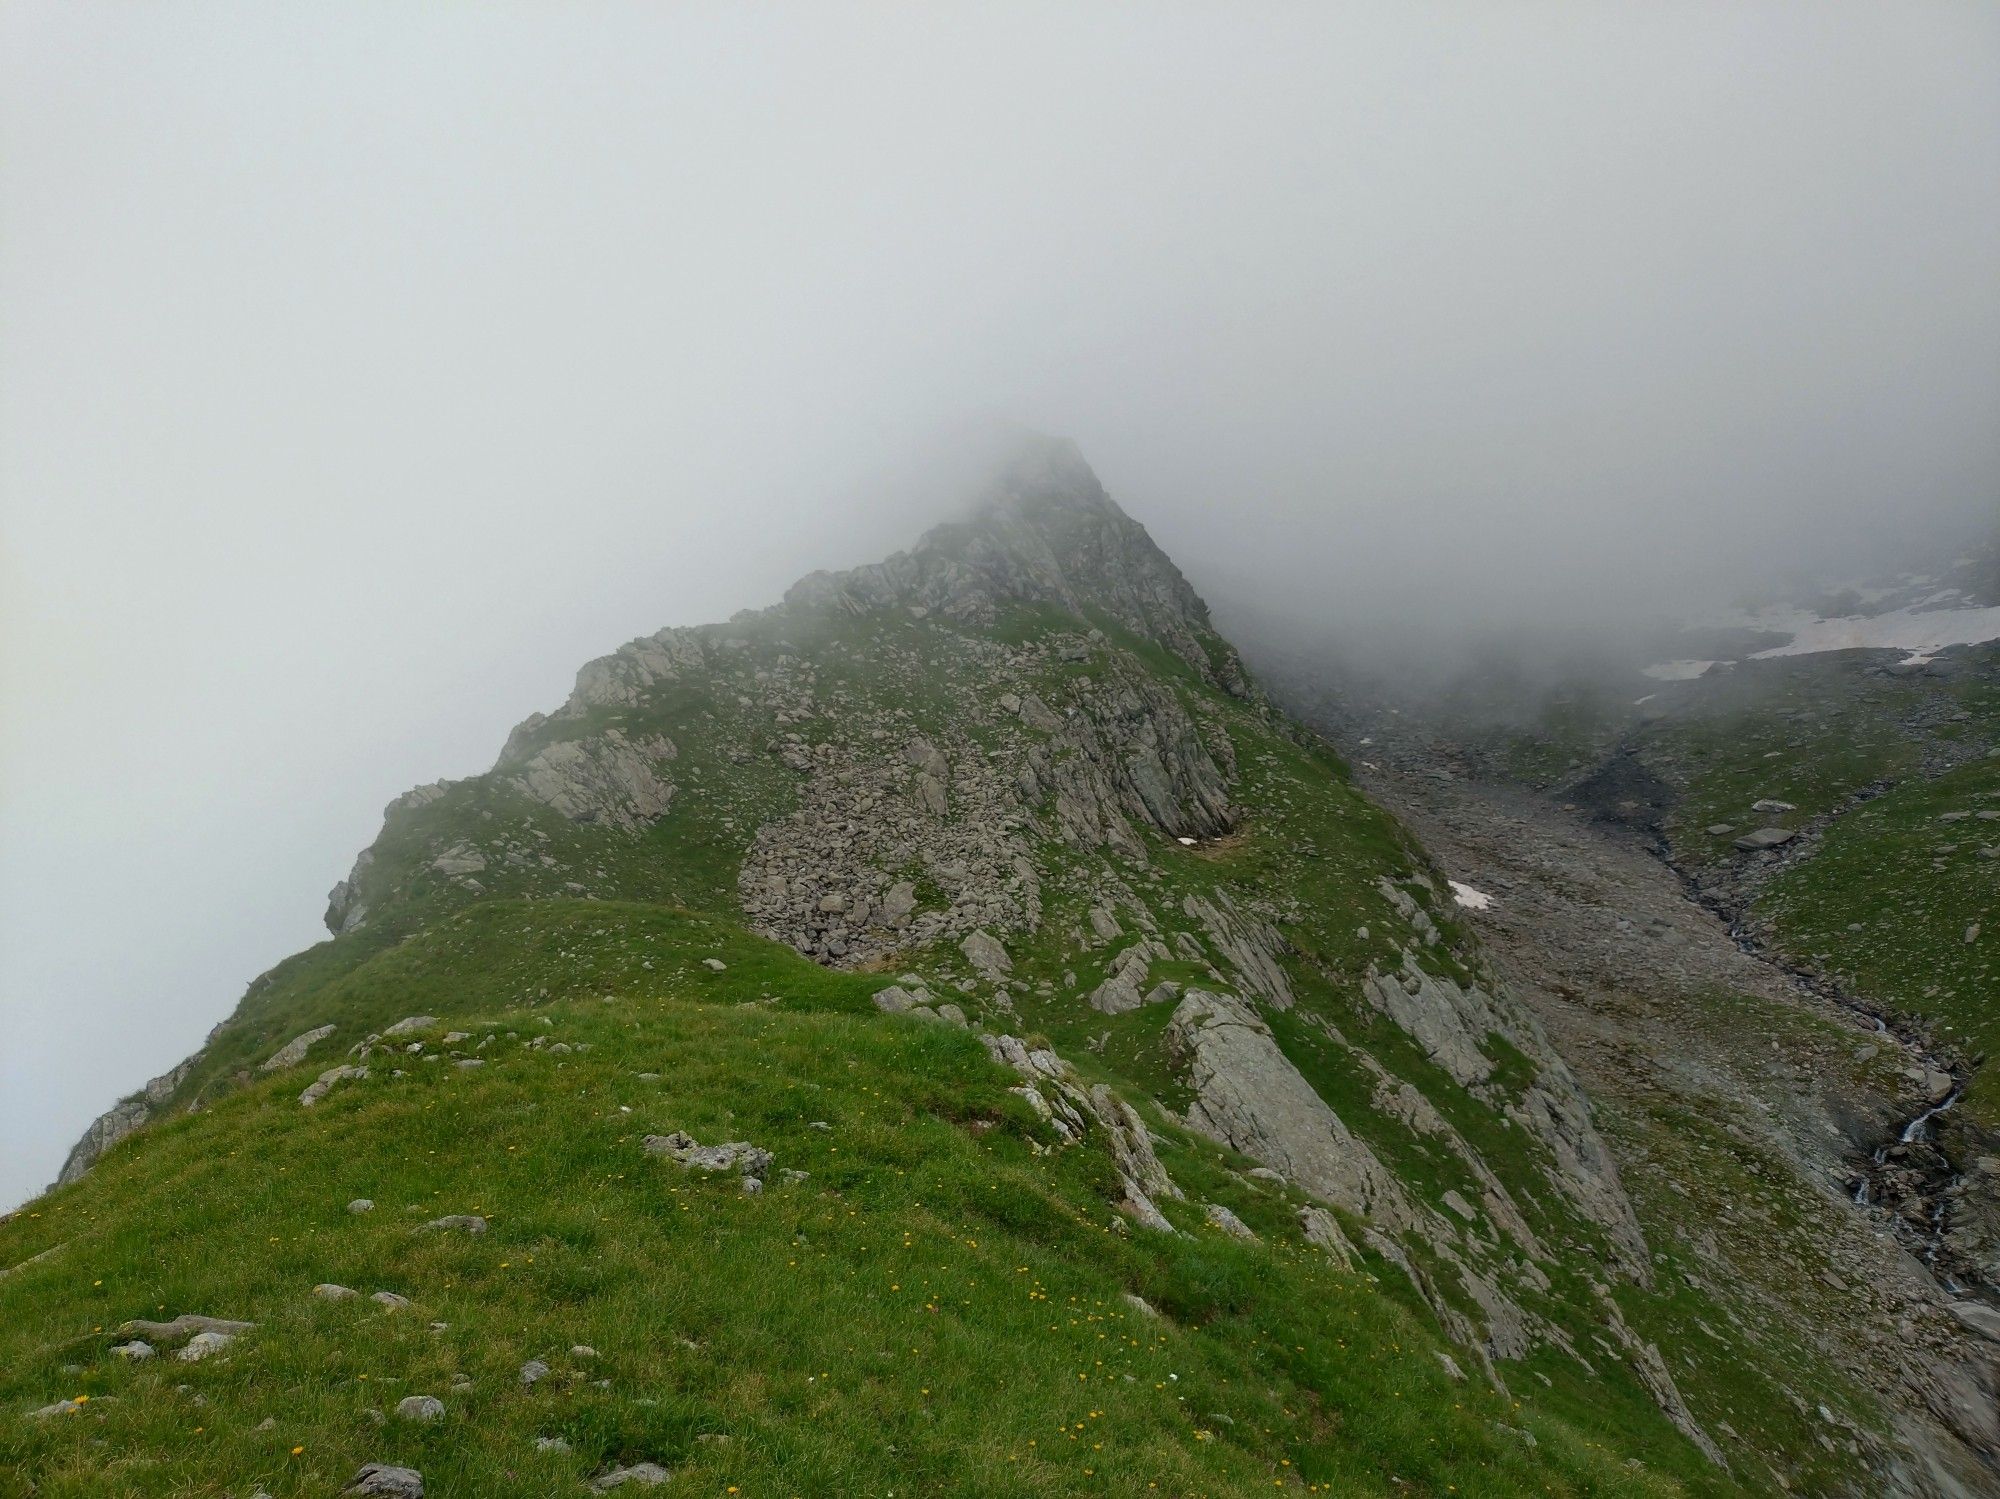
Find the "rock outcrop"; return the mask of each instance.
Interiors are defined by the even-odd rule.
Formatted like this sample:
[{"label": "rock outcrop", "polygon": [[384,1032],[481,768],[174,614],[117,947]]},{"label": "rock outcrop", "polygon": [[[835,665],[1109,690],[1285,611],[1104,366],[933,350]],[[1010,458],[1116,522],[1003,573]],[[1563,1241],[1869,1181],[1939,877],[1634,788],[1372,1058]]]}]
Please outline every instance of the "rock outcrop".
[{"label": "rock outcrop", "polygon": [[93,1121],[66,1158],[57,1179],[57,1185],[66,1185],[79,1179],[111,1147],[154,1117],[193,1072],[200,1059],[197,1052],[169,1071],[150,1080],[140,1092],[120,1102]]},{"label": "rock outcrop", "polygon": [[532,755],[508,776],[510,786],[575,821],[599,823],[631,831],[666,813],[676,788],[660,772],[660,767],[676,758],[676,745],[662,734],[631,739],[614,727],[595,737],[551,742]]},{"label": "rock outcrop", "polygon": [[1287,1058],[1254,1008],[1239,997],[1195,989],[1186,992],[1170,1020],[1170,1041],[1196,1095],[1188,1111],[1189,1126],[1275,1170],[1321,1199],[1393,1229],[1417,1229],[1424,1219],[1393,1174],[1382,1165],[1368,1145],[1353,1134]]}]

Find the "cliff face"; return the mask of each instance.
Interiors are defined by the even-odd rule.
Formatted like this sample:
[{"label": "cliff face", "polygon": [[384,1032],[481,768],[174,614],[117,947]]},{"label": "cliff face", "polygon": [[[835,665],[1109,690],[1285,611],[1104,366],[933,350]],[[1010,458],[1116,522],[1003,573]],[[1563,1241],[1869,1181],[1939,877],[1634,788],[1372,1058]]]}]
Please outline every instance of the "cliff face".
[{"label": "cliff face", "polygon": [[[1682,1356],[1692,1319],[1729,1320],[1705,1289],[1669,1276],[1571,1068],[1483,957],[1441,872],[1319,741],[1269,705],[1185,578],[1064,442],[1032,442],[1005,464],[968,513],[880,564],[802,579],[777,606],[715,626],[663,630],[585,666],[568,701],[519,725],[487,775],[418,787],[387,808],[383,832],[330,895],[329,942],[261,979],[202,1053],[99,1122],[64,1172],[68,1182],[149,1117],[196,1115],[189,1129],[260,1099],[288,1117],[308,1070],[314,1120],[394,1105],[416,1055],[443,1077],[552,1062],[531,1016],[543,1006],[613,1004],[695,985],[780,1016],[807,994],[847,995],[888,1038],[921,1023],[958,1036],[955,1060],[1028,1111],[1014,1122],[1028,1174],[1088,1157],[1097,1201],[1062,1210],[1081,1223],[1103,1209],[1135,1264],[1221,1241],[1253,1245],[1295,1298],[1360,1294],[1412,1309],[1435,1367],[1520,1399],[1550,1389],[1555,1421],[1604,1398],[1621,1415],[1598,1434],[1706,1489],[1740,1456],[1766,1461],[1792,1439],[1778,1428],[1748,1438],[1740,1408],[1789,1410],[1785,1379],[1742,1385],[1743,1369],[1779,1361],[1750,1339],[1720,1373]],[[841,1165],[902,1173],[903,1148],[889,1131]],[[794,1078],[791,1129],[828,1078],[809,1069]],[[819,965],[812,980],[764,955],[760,938]],[[1888,1463],[1891,1446],[1857,1435],[1846,1458]],[[683,922],[707,935],[697,969]],[[637,1055],[624,1076],[666,1075]],[[1784,1459],[1804,1476],[1818,1447]],[[476,1026],[457,1010],[516,1017]],[[532,1090],[505,1107],[541,1109]]]}]

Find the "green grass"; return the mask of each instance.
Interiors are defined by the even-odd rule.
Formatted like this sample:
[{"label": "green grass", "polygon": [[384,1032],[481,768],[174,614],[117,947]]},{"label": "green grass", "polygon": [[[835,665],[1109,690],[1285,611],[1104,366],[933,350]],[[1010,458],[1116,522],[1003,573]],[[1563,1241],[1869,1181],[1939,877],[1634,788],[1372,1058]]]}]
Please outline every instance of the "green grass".
[{"label": "green grass", "polygon": [[[331,1492],[364,1460],[410,1461],[444,1494],[563,1494],[606,1466],[650,1459],[675,1471],[672,1494],[1233,1494],[1279,1488],[1358,1495],[1736,1494],[1745,1490],[1674,1432],[1621,1358],[1537,1353],[1499,1389],[1447,1376],[1436,1321],[1400,1272],[1378,1260],[1344,1273],[1299,1237],[1300,1196],[1181,1126],[1189,1086],[1166,1040],[1169,1004],[1105,1018],[1081,1001],[1125,944],[1082,937],[1097,886],[1115,876],[1179,947],[1148,978],[1212,985],[1228,963],[1183,905],[1192,897],[1267,914],[1283,934],[1297,1009],[1271,1018],[1283,1051],[1419,1200],[1480,1196],[1480,1178],[1454,1147],[1374,1108],[1374,1078],[1327,1027],[1420,1091],[1505,1186],[1553,1258],[1524,1306],[1590,1348],[1606,1245],[1553,1186],[1545,1149],[1508,1117],[1537,1079],[1530,1056],[1498,1032],[1484,1039],[1494,1076],[1467,1092],[1363,997],[1362,980],[1417,945],[1428,970],[1463,983],[1492,981],[1423,853],[1321,742],[1114,620],[1037,607],[1006,611],[987,631],[899,614],[790,609],[709,631],[741,642],[638,700],[544,723],[524,748],[607,728],[673,738],[671,811],[640,832],[571,823],[508,786],[505,768],[390,819],[362,888],[371,918],[254,983],[170,1106],[80,1182],[0,1224],[0,1268],[56,1251],[0,1281],[0,1393],[19,1410],[89,1393],[83,1412],[44,1424],[0,1420],[0,1493],[94,1494],[104,1472],[130,1494]],[[774,751],[791,734],[810,746],[872,723],[892,756],[911,732],[1005,757],[1045,738],[993,713],[1000,681],[1065,710],[1104,686],[1172,692],[1233,776],[1240,827],[1196,849],[1148,832],[1143,863],[1033,835],[1044,920],[1007,936],[1017,982],[1005,996],[975,984],[964,1005],[991,1027],[1046,1038],[1088,1080],[1109,1082],[1142,1111],[1186,1200],[1161,1204],[1182,1234],[1140,1231],[1112,1210],[1119,1184],[1099,1141],[1062,1149],[965,1031],[874,1012],[882,976],[828,971],[740,927],[735,885],[755,829],[795,809],[800,778]],[[1755,1434],[1729,1448],[1745,1464],[1780,1461],[1802,1493],[1831,1486],[1775,1383],[1674,1363],[1696,1415]],[[640,1137],[676,1128],[764,1145],[809,1180],[750,1196],[644,1155]],[[188,1311],[256,1319],[259,1330],[213,1362],[123,1365],[106,1353],[120,1320]],[[365,1035],[415,1013],[466,1033],[482,1068],[383,1054],[311,1111],[296,1094]],[[1724,1317],[1722,1299],[1679,1286],[1626,1292],[1626,1315],[1665,1345],[1688,1316]],[[954,944],[894,953],[946,999],[968,968]],[[411,1296],[411,1313],[307,1297],[321,1280]],[[420,1430],[371,1416],[413,1392],[445,1399],[447,1420]],[[281,1078],[258,1065],[292,1036],[330,1022],[337,1033]],[[1443,935],[1425,946],[1380,888],[1388,879],[1419,900]],[[437,850],[463,842],[487,857],[472,885],[430,869]],[[482,1239],[419,1235],[412,1225],[455,1211],[491,1219]],[[1262,1236],[1244,1245],[1205,1224],[1203,1203],[1226,1204]],[[1512,1277],[1513,1247],[1466,1242],[1482,1269]],[[915,858],[899,872],[931,907],[946,893]],[[1412,1243],[1445,1298],[1466,1301],[1453,1271]],[[532,1356],[556,1372],[529,1391],[515,1373]],[[1197,631],[1210,673],[1228,648]]]},{"label": "green grass", "polygon": [[[1756,909],[1771,921],[1786,949],[1896,1012],[1926,1018],[1940,1040],[1971,1059],[2000,1049],[2000,1013],[1994,1005],[2000,934],[2000,860],[1981,851],[2000,848],[2000,822],[1978,819],[1977,811],[2000,811],[2000,760],[1981,759],[1935,779],[1910,781],[1844,815],[1828,829],[1817,854],[1782,873],[1764,893]],[[1983,1069],[1966,1095],[1970,1110],[1986,1121],[2000,1120],[2000,1087]],[[1952,813],[1970,814],[1959,821],[1942,820]]]},{"label": "green grass", "polygon": [[[335,983],[372,994],[377,1019],[414,1006],[469,1037],[483,1068],[384,1055],[310,1111],[295,1102],[318,1058],[115,1148],[89,1177],[0,1224],[0,1265],[54,1253],[0,1280],[0,1396],[12,1412],[87,1393],[81,1412],[46,1422],[0,1421],[0,1492],[43,1494],[333,1491],[365,1460],[417,1465],[438,1494],[535,1495],[573,1491],[604,1466],[651,1459],[675,1471],[672,1493],[821,1494],[1245,1493],[1297,1483],[1340,1494],[1650,1494],[1671,1492],[1562,1419],[1444,1375],[1435,1334],[1397,1300],[1277,1231],[1289,1210],[1230,1189],[1272,1238],[1246,1246],[1188,1220],[1187,1238],[1130,1231],[1108,1210],[1113,1168],[1092,1145],[1059,1151],[971,1036],[953,1028],[851,1012],[870,986],[699,919],[632,908],[494,904],[372,959]],[[809,1179],[753,1196],[644,1154],[639,1137],[672,1129],[760,1142]],[[120,1321],[189,1311],[256,1320],[257,1329],[208,1362],[125,1364],[108,1354]],[[371,1416],[414,1392],[443,1398],[448,1416],[430,1428]],[[320,1281],[409,1296],[411,1310],[310,1298]],[[417,1223],[460,1211],[488,1217],[486,1236],[416,1233]],[[1176,1164],[1191,1183],[1228,1176],[1214,1151]],[[555,1371],[530,1390],[517,1373],[532,1356]],[[562,1436],[570,1452],[536,1453],[535,1436]],[[576,1048],[564,1055],[528,1046],[537,1034]],[[1130,1291],[1166,1314],[1151,1320],[1123,1299]],[[1532,1450],[1496,1421],[1536,1432]]]}]

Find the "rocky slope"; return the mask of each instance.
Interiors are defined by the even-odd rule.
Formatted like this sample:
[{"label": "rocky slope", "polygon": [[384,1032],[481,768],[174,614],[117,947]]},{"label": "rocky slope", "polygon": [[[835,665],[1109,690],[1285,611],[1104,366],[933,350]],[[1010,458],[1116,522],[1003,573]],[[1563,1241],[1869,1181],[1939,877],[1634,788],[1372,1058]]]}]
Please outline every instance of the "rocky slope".
[{"label": "rocky slope", "polygon": [[[806,578],[776,607],[636,641],[582,669],[569,701],[518,726],[489,774],[408,792],[329,899],[330,940],[260,978],[200,1053],[100,1120],[64,1169],[65,1187],[0,1225],[0,1386],[25,1412],[0,1438],[25,1493],[81,1493],[106,1461],[132,1492],[325,1492],[369,1461],[428,1474],[434,1492],[546,1493],[653,1480],[690,1490],[843,1492],[884,1471],[920,1492],[1233,1492],[1287,1485],[1341,1493],[1977,1492],[1987,1429],[1952,1403],[1988,1397],[1936,1361],[1855,1373],[1826,1307],[1795,1298],[1750,1304],[1705,1251],[1707,1228],[1651,1179],[1670,1133],[1548,992],[1615,988],[1613,978],[1484,944],[1434,861],[1322,742],[1263,697],[1185,579],[1064,443],[1027,444],[967,515],[880,565]],[[112,1328],[188,1311],[253,1323],[167,1376]],[[442,1314],[387,1338],[346,1308],[357,1280]],[[366,1379],[441,1401],[438,1419],[370,1403]],[[345,1371],[265,1398],[309,1354]],[[394,1222],[346,1205],[395,1202]]]}]

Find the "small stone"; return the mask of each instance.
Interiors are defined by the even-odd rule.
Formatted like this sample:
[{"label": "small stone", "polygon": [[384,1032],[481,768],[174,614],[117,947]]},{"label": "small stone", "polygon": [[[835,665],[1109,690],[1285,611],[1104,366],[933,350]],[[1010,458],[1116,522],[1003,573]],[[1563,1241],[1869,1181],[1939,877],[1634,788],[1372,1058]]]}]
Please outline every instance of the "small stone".
[{"label": "small stone", "polygon": [[745,1175],[741,1180],[741,1187],[744,1194],[753,1195],[761,1193],[764,1188],[764,1182],[756,1176]]},{"label": "small stone", "polygon": [[1794,830],[1772,827],[1766,827],[1735,839],[1732,845],[1740,851],[1754,852],[1775,848],[1792,841],[1798,836]]},{"label": "small stone", "polygon": [[703,966],[716,973],[726,971],[727,965],[723,960],[713,957],[707,957],[702,960]]},{"label": "small stone", "polygon": [[358,1198],[348,1202],[347,1211],[351,1214],[362,1214],[373,1211],[375,1205],[372,1200],[364,1198]]},{"label": "small stone", "polygon": [[487,1230],[487,1221],[481,1216],[469,1214],[455,1214],[438,1218],[421,1225],[419,1231],[462,1231],[473,1236],[483,1235]]},{"label": "small stone", "polygon": [[380,1034],[385,1038],[400,1036],[435,1026],[438,1022],[437,1017],[425,1015],[415,1015],[403,1019],[393,1024]]},{"label": "small stone", "polygon": [[1984,1303],[1959,1299],[1948,1304],[1947,1309],[1961,1325],[1987,1339],[2000,1342],[2000,1312]]},{"label": "small stone", "polygon": [[260,1065],[260,1070],[267,1071],[277,1070],[294,1065],[303,1060],[310,1048],[334,1032],[335,1026],[327,1024],[306,1032],[292,1039]]},{"label": "small stone", "polygon": [[892,1014],[909,1012],[920,1003],[917,997],[898,985],[892,985],[874,993],[873,1003],[879,1011]]},{"label": "small stone", "polygon": [[571,1450],[567,1441],[561,1437],[549,1437],[537,1436],[532,1443],[535,1451],[542,1452],[566,1453]]},{"label": "small stone", "polygon": [[391,1310],[408,1309],[412,1304],[410,1300],[397,1293],[385,1290],[381,1290],[372,1294],[371,1299]]},{"label": "small stone", "polygon": [[784,1186],[794,1186],[801,1185],[809,1179],[810,1173],[804,1170],[793,1168],[782,1168],[779,1173],[780,1184]]},{"label": "small stone", "polygon": [[200,1361],[222,1351],[235,1341],[235,1335],[211,1331],[205,1331],[196,1334],[176,1355],[181,1361],[193,1362]]},{"label": "small stone", "polygon": [[1236,1238],[1252,1242],[1257,1236],[1233,1211],[1218,1203],[1208,1203],[1205,1208],[1206,1219],[1211,1225]]},{"label": "small stone", "polygon": [[547,1376],[551,1370],[546,1363],[538,1359],[531,1359],[522,1365],[519,1374],[520,1382],[525,1386],[531,1386]]},{"label": "small stone", "polygon": [[400,1400],[394,1413],[402,1419],[426,1423],[441,1420],[445,1414],[445,1408],[442,1402],[434,1396],[424,1395],[412,1395]]},{"label": "small stone", "polygon": [[767,1174],[773,1159],[770,1152],[743,1140],[704,1147],[685,1131],[677,1130],[666,1136],[650,1135],[643,1137],[642,1144],[647,1153],[667,1156],[683,1168],[714,1172],[737,1170],[747,1177],[761,1178]]},{"label": "small stone", "polygon": [[256,1430],[265,1432],[274,1431],[277,1427],[277,1423],[274,1417],[267,1417],[257,1424]]},{"label": "small stone", "polygon": [[115,1355],[129,1362],[142,1362],[156,1356],[156,1349],[151,1345],[139,1339],[127,1343],[114,1346],[110,1351]]},{"label": "small stone", "polygon": [[965,954],[966,960],[987,979],[999,979],[1014,970],[1014,960],[1007,956],[1007,950],[992,933],[980,929],[958,944],[958,950]]},{"label": "small stone", "polygon": [[344,1064],[325,1071],[299,1095],[299,1104],[304,1107],[311,1107],[321,1100],[334,1085],[345,1080],[363,1080],[369,1076],[369,1070],[365,1067]]},{"label": "small stone", "polygon": [[598,1357],[597,1350],[592,1346],[579,1344],[571,1346],[570,1353],[572,1357],[582,1359],[593,1359]]},{"label": "small stone", "polygon": [[310,1294],[316,1298],[331,1301],[341,1301],[357,1298],[359,1293],[347,1287],[333,1283],[320,1283],[313,1287]]},{"label": "small stone", "polygon": [[36,1420],[62,1415],[71,1414],[82,1408],[81,1402],[73,1399],[65,1399],[28,1412],[26,1418]]},{"label": "small stone", "polygon": [[370,1463],[362,1466],[343,1493],[359,1496],[373,1496],[377,1499],[423,1499],[424,1490],[422,1477],[416,1470],[379,1463]]},{"label": "small stone", "polygon": [[672,1475],[665,1469],[648,1461],[628,1467],[611,1470],[591,1481],[591,1488],[597,1492],[605,1492],[629,1484],[644,1486],[658,1486],[668,1482]]}]

